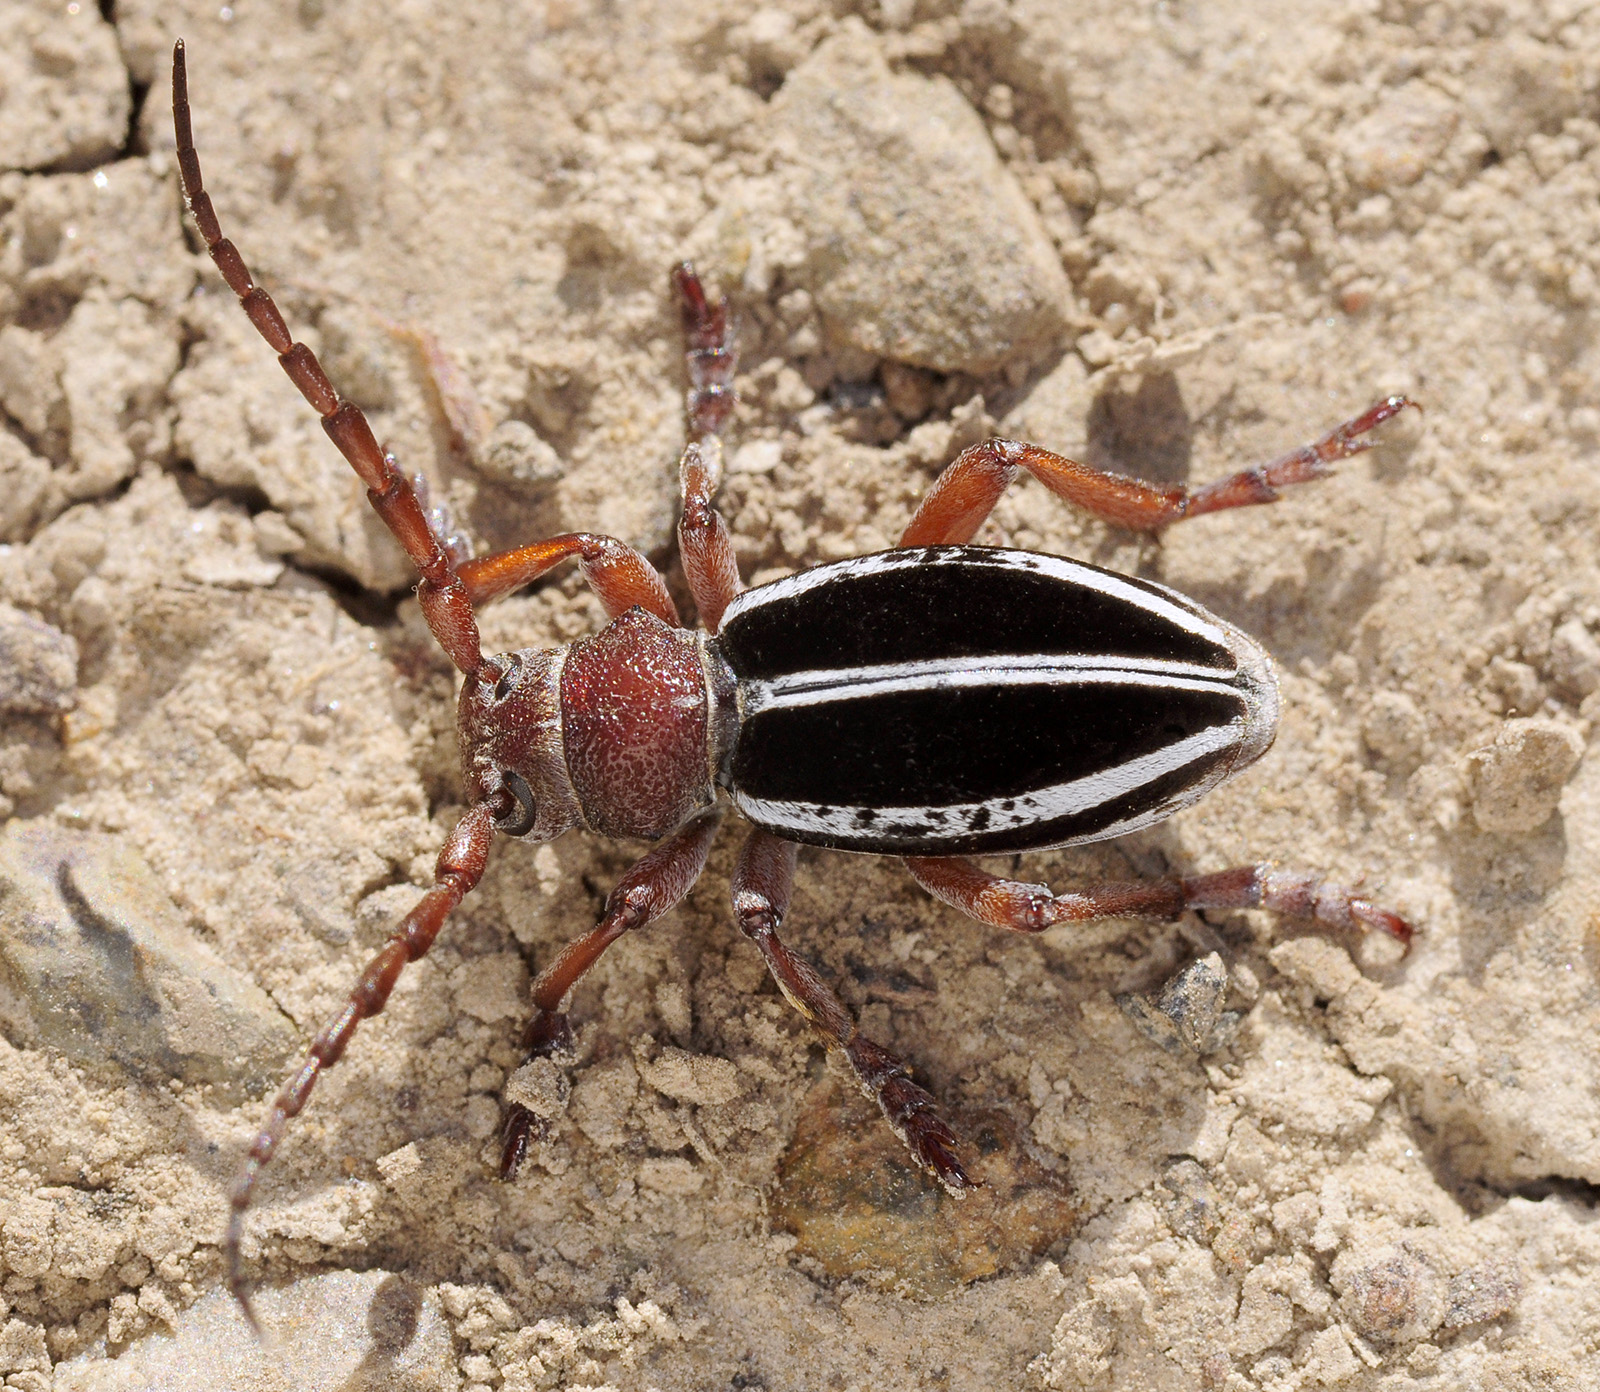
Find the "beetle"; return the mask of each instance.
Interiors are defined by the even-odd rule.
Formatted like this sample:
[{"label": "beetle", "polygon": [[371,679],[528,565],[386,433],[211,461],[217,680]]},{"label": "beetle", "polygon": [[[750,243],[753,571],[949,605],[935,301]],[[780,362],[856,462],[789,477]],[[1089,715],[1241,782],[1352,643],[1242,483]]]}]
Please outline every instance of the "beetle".
[{"label": "beetle", "polygon": [[[1031,444],[994,438],[963,451],[937,478],[893,550],[832,563],[745,591],[725,522],[712,504],[722,473],[721,432],[734,408],[735,341],[726,300],[711,300],[688,262],[673,269],[686,340],[688,442],[680,461],[679,553],[702,629],[685,628],[662,577],[640,552],[611,537],[575,532],[486,557],[459,557],[431,522],[414,484],[378,444],[360,408],[342,398],[221,231],[193,145],[184,44],[174,48],[173,107],[177,159],[186,202],[212,260],[420,573],[417,595],[430,630],[461,675],[458,733],[468,809],[440,850],[433,884],[399,924],[272,1105],[232,1185],[224,1251],[228,1285],[254,1324],[240,1254],[244,1219],[261,1174],[322,1073],[340,1060],[360,1022],[381,1012],[403,968],[426,954],[447,917],[481,879],[494,835],[544,842],[574,827],[657,843],[613,888],[597,925],[570,943],[537,975],[524,1043],[530,1058],[570,1058],[573,1036],[562,1003],[605,948],[680,904],[702,871],[725,801],[751,823],[732,880],[732,912],[788,999],[844,1059],[918,1163],[958,1197],[974,1187],[954,1132],[898,1057],[865,1036],[823,978],[780,939],[800,844],[901,857],[928,892],[978,921],[1019,932],[1119,915],[1171,920],[1187,909],[1260,907],[1410,940],[1412,927],[1396,913],[1312,874],[1259,864],[1144,883],[1095,885],[1066,894],[988,874],[966,857],[1086,844],[1147,826],[1186,807],[1266,753],[1275,736],[1280,696],[1270,657],[1253,639],[1170,588],[1065,558],[972,544],[972,538],[1021,469],[1062,498],[1113,524],[1152,533],[1185,518],[1276,500],[1280,488],[1314,480],[1373,444],[1369,433],[1414,402],[1392,395],[1303,448],[1201,488],[1162,487],[1088,467]],[[574,559],[611,619],[600,633],[557,649],[483,654],[474,610]],[[501,1174],[511,1179],[545,1123],[515,1102],[505,1114]]]}]

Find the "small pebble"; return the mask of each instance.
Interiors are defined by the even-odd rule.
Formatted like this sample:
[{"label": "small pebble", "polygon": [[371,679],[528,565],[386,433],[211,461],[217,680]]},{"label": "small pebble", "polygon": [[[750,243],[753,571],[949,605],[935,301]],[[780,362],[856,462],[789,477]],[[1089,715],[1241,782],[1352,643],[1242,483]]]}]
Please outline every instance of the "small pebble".
[{"label": "small pebble", "polygon": [[1466,1270],[1451,1279],[1446,1293],[1447,1309],[1442,1323],[1447,1327],[1455,1328],[1500,1318],[1514,1310],[1522,1294],[1521,1270],[1514,1261],[1498,1258]]},{"label": "small pebble", "polygon": [[1491,743],[1466,756],[1466,774],[1474,817],[1482,831],[1509,836],[1523,835],[1539,829],[1555,813],[1563,787],[1581,760],[1585,748],[1579,735],[1566,725],[1550,719],[1532,718],[1507,720]]},{"label": "small pebble", "polygon": [[1426,722],[1412,698],[1404,693],[1390,690],[1377,692],[1373,697],[1362,723],[1362,737],[1371,750],[1389,764],[1400,766],[1414,764],[1422,753],[1426,737]]},{"label": "small pebble", "polygon": [[1550,655],[1550,671],[1557,683],[1580,700],[1600,688],[1600,645],[1580,620],[1572,619],[1557,627],[1552,635]]},{"label": "small pebble", "polygon": [[536,1117],[547,1121],[556,1119],[565,1112],[571,1095],[571,1083],[566,1070],[549,1058],[537,1058],[529,1061],[517,1069],[507,1081],[503,1096],[507,1103],[522,1106]]},{"label": "small pebble", "polygon": [[728,461],[728,472],[732,474],[769,474],[783,461],[783,445],[777,440],[756,440],[747,442],[733,452]]},{"label": "small pebble", "polygon": [[1228,988],[1228,976],[1219,953],[1212,953],[1179,971],[1154,999],[1125,993],[1116,998],[1117,1004],[1145,1037],[1170,1053],[1204,1055],[1226,1046],[1239,1024],[1239,1013],[1220,1009]]},{"label": "small pebble", "polygon": [[1169,1165],[1162,1177],[1162,1184],[1173,1196],[1165,1205],[1168,1224],[1175,1234],[1205,1243],[1214,1236],[1220,1225],[1220,1199],[1204,1168],[1195,1159],[1183,1158]]},{"label": "small pebble", "polygon": [[1412,1342],[1425,1337],[1442,1322],[1446,1310],[1444,1286],[1428,1264],[1402,1243],[1376,1249],[1347,1249],[1335,1259],[1329,1279],[1340,1295],[1340,1309],[1350,1327],[1363,1336],[1384,1345]]},{"label": "small pebble", "polygon": [[65,713],[76,704],[78,650],[75,640],[46,622],[28,615],[10,605],[0,602],[0,714],[44,715]]}]

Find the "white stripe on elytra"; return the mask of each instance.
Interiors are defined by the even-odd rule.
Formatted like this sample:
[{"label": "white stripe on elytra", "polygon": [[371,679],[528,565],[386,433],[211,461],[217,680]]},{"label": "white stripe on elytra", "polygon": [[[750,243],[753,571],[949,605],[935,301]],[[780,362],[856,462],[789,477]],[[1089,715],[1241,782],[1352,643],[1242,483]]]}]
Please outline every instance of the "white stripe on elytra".
[{"label": "white stripe on elytra", "polygon": [[959,546],[897,549],[858,557],[813,568],[749,590],[734,600],[723,617],[724,628],[745,612],[801,594],[844,577],[869,576],[891,570],[932,564],[927,553],[947,553],[966,564],[1038,573],[1106,595],[1161,618],[1232,653],[1239,637],[1237,631],[1197,610],[1178,593],[1148,581],[1138,585],[1062,557],[1007,549]]},{"label": "white stripe on elytra", "polygon": [[740,685],[741,708],[746,718],[764,711],[922,691],[991,686],[998,687],[1036,685],[1072,686],[1112,684],[1243,695],[1239,688],[1212,668],[1153,659],[1012,655],[993,657],[937,660],[841,669],[815,669],[774,678],[748,680]]},{"label": "white stripe on elytra", "polygon": [[[1240,744],[1243,731],[1239,721],[1206,729],[1164,748],[1084,777],[1011,797],[992,798],[979,802],[941,806],[873,807],[826,805],[756,798],[734,789],[734,801],[749,819],[772,830],[831,834],[868,840],[888,835],[935,836],[989,833],[1023,825],[1036,825],[1101,807],[1199,759]],[[1078,839],[1096,841],[1162,818],[1206,792],[1224,773],[1216,770],[1145,816],[1140,815]],[[870,821],[857,820],[861,813],[873,813]],[[987,813],[982,826],[972,826]]]}]

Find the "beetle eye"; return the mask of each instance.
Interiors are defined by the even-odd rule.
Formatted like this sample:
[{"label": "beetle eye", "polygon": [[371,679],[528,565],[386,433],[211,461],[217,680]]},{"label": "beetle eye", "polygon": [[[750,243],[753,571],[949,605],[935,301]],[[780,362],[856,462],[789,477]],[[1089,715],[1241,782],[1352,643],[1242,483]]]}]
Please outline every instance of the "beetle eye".
[{"label": "beetle eye", "polygon": [[522,661],[519,655],[513,653],[506,657],[507,666],[497,682],[494,692],[494,698],[497,702],[505,700],[512,690],[521,671]]},{"label": "beetle eye", "polygon": [[536,819],[536,804],[531,788],[521,775],[513,771],[506,771],[503,775],[503,786],[511,792],[517,801],[518,808],[506,818],[495,822],[497,830],[514,837],[526,836],[533,829]]}]

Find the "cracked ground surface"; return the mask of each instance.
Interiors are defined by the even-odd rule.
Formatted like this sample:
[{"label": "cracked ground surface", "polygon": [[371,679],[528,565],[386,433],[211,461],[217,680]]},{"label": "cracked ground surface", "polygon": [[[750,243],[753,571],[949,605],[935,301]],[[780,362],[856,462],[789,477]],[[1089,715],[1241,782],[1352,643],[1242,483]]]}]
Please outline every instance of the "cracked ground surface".
[{"label": "cracked ground surface", "polygon": [[[1586,753],[1599,703],[1600,18],[1574,4],[1061,5],[1043,0],[482,4],[1,5],[0,179],[0,916],[0,1377],[12,1388],[190,1387],[226,1363],[235,1387],[1310,1388],[1594,1387],[1599,1330],[1600,766]],[[271,1086],[417,892],[459,807],[450,673],[417,617],[403,560],[181,220],[164,85],[175,35],[188,40],[197,142],[225,230],[377,431],[486,548],[579,527],[623,536],[670,569],[682,381],[666,267],[688,254],[731,295],[741,323],[741,397],[722,500],[748,581],[888,545],[943,462],[991,430],[1163,481],[1204,481],[1277,454],[1395,390],[1424,404],[1374,451],[1270,507],[1195,520],[1152,542],[1075,516],[1030,482],[1013,487],[978,540],[1062,552],[1173,584],[1265,642],[1281,667],[1285,720],[1275,750],[1233,784],[1151,833],[1021,863],[1055,886],[1266,858],[1366,884],[1420,926],[1411,956],[1246,913],[1003,938],[931,902],[893,862],[804,851],[788,934],[974,1135],[998,1203],[964,1219],[907,1173],[729,925],[730,825],[684,907],[610,953],[576,995],[580,1061],[548,1088],[564,1110],[515,1186],[492,1177],[501,1088],[515,1066],[529,973],[587,924],[636,849],[574,834],[545,847],[499,844],[484,883],[319,1090],[265,1182],[245,1253],[291,1336],[261,1361],[218,1291],[224,1189]],[[1162,1052],[1116,1006],[1216,946],[1228,965],[1238,1032],[1205,1057]],[[487,610],[486,646],[556,645],[602,621],[574,576]],[[176,980],[222,982],[195,1008],[90,949],[135,918]],[[432,334],[477,401],[469,459],[423,367]],[[68,924],[43,956],[23,950],[36,921]]]}]

